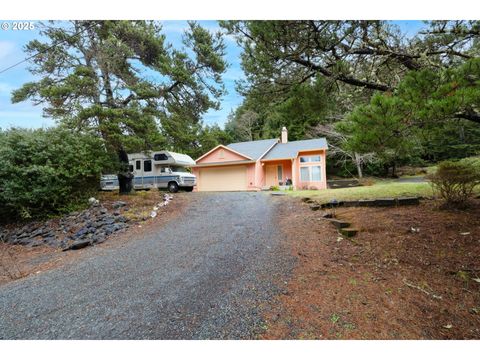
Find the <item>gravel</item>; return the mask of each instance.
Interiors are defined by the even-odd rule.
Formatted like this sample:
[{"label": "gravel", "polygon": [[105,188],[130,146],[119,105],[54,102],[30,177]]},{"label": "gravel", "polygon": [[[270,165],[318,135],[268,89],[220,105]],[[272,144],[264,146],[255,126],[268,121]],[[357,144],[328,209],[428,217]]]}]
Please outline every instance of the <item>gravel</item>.
[{"label": "gravel", "polygon": [[179,218],[156,230],[118,247],[85,249],[89,255],[70,265],[26,278],[0,287],[0,338],[5,339],[252,339],[264,328],[261,311],[267,309],[276,294],[280,293],[293,265],[293,258],[286,249],[283,237],[277,229],[274,220],[276,200],[263,193],[193,193],[190,207]]}]

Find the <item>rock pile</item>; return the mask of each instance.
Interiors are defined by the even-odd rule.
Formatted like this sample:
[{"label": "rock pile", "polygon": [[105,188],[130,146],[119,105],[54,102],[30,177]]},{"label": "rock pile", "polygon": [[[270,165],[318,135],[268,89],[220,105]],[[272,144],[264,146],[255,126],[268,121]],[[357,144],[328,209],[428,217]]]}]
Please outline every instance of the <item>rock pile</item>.
[{"label": "rock pile", "polygon": [[67,250],[79,249],[87,246],[104,242],[109,235],[127,228],[127,223],[128,219],[121,215],[122,209],[126,210],[127,203],[120,201],[115,202],[112,207],[115,209],[112,214],[102,205],[97,201],[91,201],[91,207],[81,212],[75,212],[65,216],[60,219],[54,219],[43,222],[33,222],[16,229],[0,229],[0,241],[11,244],[23,245],[32,247],[36,246],[45,245],[62,249]]}]

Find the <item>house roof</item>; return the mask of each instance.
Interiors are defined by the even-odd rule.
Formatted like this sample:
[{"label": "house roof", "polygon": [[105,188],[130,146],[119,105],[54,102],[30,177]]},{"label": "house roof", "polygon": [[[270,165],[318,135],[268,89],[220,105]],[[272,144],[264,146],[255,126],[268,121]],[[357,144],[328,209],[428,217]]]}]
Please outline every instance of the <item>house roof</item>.
[{"label": "house roof", "polygon": [[220,148],[222,148],[241,156],[244,157],[249,160],[255,160],[246,154],[242,153],[232,148],[230,148],[220,144],[201,156],[194,161],[197,162],[202,159],[216,150]]},{"label": "house roof", "polygon": [[325,138],[319,138],[317,139],[303,140],[297,141],[293,141],[285,143],[279,143],[274,146],[262,159],[266,160],[294,158],[298,156],[298,152],[303,151],[322,149],[327,149],[328,147],[327,142]]},{"label": "house roof", "polygon": [[261,140],[245,142],[233,143],[228,145],[227,147],[239,153],[247,156],[253,159],[253,160],[257,160],[269,150],[272,146],[278,142],[278,139],[268,139],[266,140]]}]

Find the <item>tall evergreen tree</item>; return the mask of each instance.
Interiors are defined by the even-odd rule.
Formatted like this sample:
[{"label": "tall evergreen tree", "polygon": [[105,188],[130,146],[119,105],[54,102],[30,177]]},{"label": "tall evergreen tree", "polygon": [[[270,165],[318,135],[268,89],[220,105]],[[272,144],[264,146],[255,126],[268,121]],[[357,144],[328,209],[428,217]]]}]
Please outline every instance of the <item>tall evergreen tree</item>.
[{"label": "tall evergreen tree", "polygon": [[40,80],[26,83],[12,94],[12,102],[18,102],[30,99],[36,104],[44,106],[44,114],[57,120],[64,126],[81,131],[94,129],[104,140],[109,150],[117,152],[122,165],[119,172],[120,192],[128,192],[131,188],[131,175],[128,170],[126,153],[128,149],[151,149],[153,145],[168,144],[169,139],[187,138],[186,143],[198,131],[201,115],[210,109],[218,107],[218,99],[224,92],[221,76],[227,66],[223,58],[225,48],[220,34],[212,34],[193,21],[183,36],[183,49],[177,49],[167,42],[160,23],[152,21],[72,21],[68,23],[51,22],[43,26],[41,33],[47,40],[33,40],[26,47],[26,51],[31,57],[31,71]]}]

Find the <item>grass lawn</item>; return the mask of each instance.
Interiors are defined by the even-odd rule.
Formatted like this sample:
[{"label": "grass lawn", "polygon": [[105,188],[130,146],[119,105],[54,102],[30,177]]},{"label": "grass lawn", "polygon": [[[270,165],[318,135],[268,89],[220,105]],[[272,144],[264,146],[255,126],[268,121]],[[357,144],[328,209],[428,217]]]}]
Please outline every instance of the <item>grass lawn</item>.
[{"label": "grass lawn", "polygon": [[289,195],[293,196],[310,197],[322,202],[329,201],[333,199],[340,200],[351,200],[368,199],[389,197],[412,196],[433,196],[432,186],[428,183],[402,183],[386,180],[376,182],[374,185],[348,188],[320,190],[303,190],[287,192]]}]

